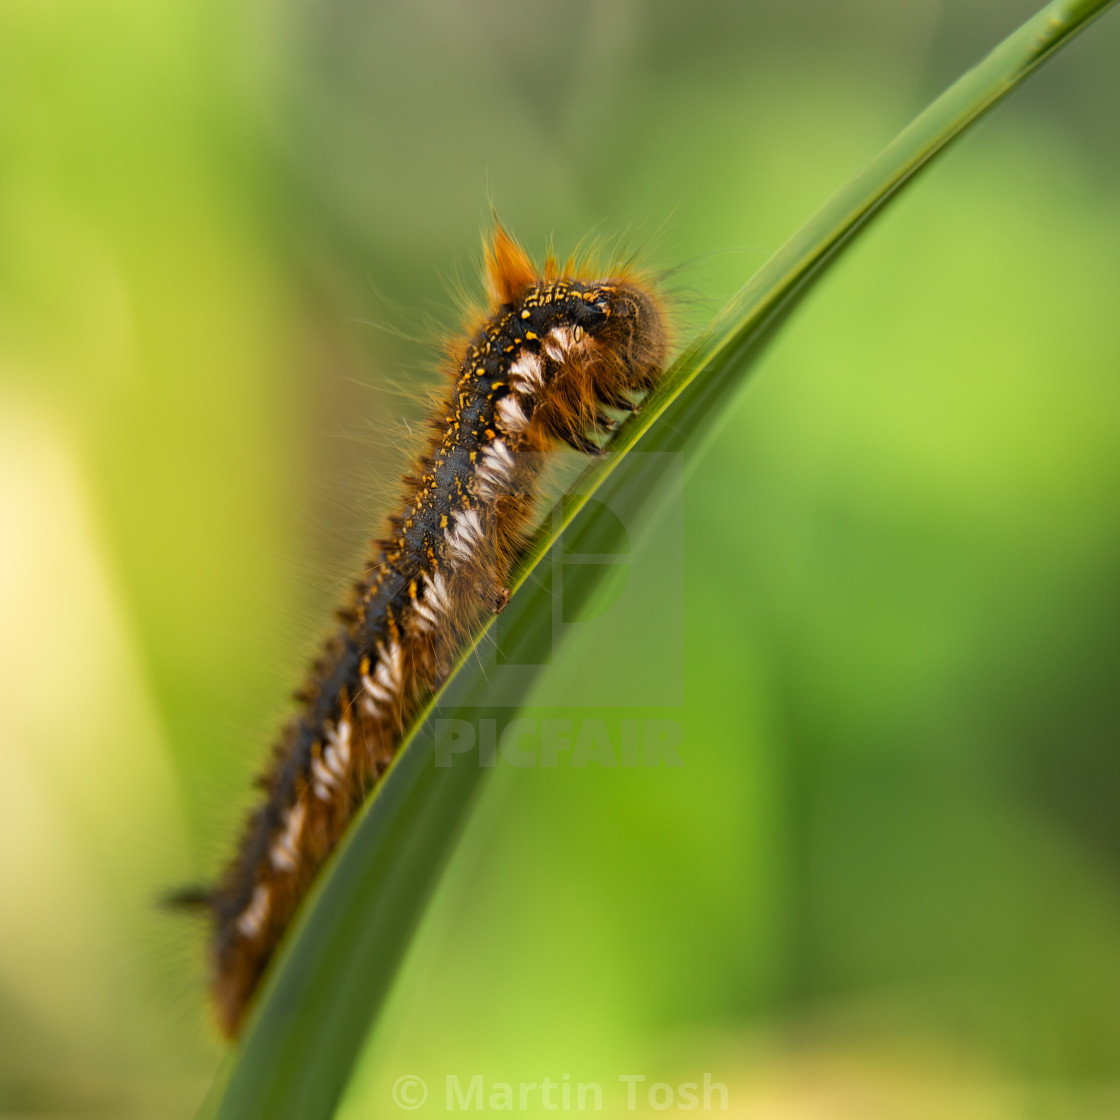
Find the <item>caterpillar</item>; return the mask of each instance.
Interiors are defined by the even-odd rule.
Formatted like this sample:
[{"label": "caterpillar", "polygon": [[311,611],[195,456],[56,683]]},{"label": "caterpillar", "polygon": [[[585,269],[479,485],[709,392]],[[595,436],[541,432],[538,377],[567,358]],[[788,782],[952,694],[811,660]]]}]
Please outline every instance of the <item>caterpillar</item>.
[{"label": "caterpillar", "polygon": [[300,709],[283,730],[260,784],[266,795],[244,826],[239,847],[215,886],[185,893],[180,901],[204,908],[211,922],[212,991],[219,1024],[226,1037],[236,1037],[266,968],[309,886],[388,767],[413,716],[445,677],[465,641],[487,612],[501,612],[509,599],[508,577],[529,531],[544,453],[564,444],[591,454],[602,452],[600,440],[616,423],[605,409],[631,413],[660,375],[668,347],[667,319],[655,287],[626,268],[585,280],[574,262],[561,267],[551,255],[539,271],[519,244],[498,224],[484,252],[488,312],[476,315],[448,350],[449,389],[430,415],[430,442],[405,478],[401,505],[356,587],[351,604],[297,697]]}]

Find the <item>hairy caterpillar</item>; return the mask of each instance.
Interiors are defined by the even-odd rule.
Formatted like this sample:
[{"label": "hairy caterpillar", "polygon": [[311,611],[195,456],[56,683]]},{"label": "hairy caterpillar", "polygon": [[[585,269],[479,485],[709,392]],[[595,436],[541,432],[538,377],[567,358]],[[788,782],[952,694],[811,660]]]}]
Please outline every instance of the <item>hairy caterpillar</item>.
[{"label": "hairy caterpillar", "polygon": [[219,1022],[226,1035],[236,1035],[259,980],[309,885],[336,846],[354,813],[389,766],[408,723],[428,694],[441,683],[466,637],[486,612],[500,612],[509,600],[508,577],[528,530],[543,453],[563,443],[590,454],[601,450],[594,437],[614,426],[604,407],[629,412],[660,375],[667,348],[667,327],[658,297],[626,270],[586,281],[572,263],[562,268],[550,257],[539,273],[521,247],[498,226],[485,254],[489,311],[449,351],[450,390],[431,416],[432,439],[405,482],[402,507],[357,586],[353,602],[300,694],[301,711],[285,728],[261,784],[267,796],[245,825],[239,849],[215,888],[183,894],[180,900],[205,907],[212,919],[213,988]]}]

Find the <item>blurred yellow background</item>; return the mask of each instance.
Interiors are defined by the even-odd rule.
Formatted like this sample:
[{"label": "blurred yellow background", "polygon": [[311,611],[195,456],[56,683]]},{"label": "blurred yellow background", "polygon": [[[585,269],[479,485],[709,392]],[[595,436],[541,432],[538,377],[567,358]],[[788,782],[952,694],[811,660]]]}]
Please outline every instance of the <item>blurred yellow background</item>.
[{"label": "blurred yellow background", "polygon": [[[163,889],[211,876],[227,852],[273,732],[389,497],[461,285],[473,279],[490,202],[531,250],[623,236],[671,276],[687,338],[786,237],[942,88],[1034,9],[1018,0],[830,3],[414,3],[8,0],[0,15],[0,1114],[190,1116],[221,1055],[206,1010],[201,931],[155,906]],[[1120,341],[1115,318],[1120,238],[1119,20],[1113,15],[1059,57],[904,197],[793,319],[689,476],[685,497],[683,769],[501,771],[453,862],[341,1112],[347,1119],[393,1113],[391,1085],[406,1073],[437,1086],[423,1114],[443,1112],[442,1079],[601,1081],[607,1111],[626,1111],[620,1073],[675,1084],[710,1075],[728,1085],[731,1112],[758,1119],[1099,1117],[1120,1116],[1120,512]],[[644,647],[625,665],[593,667],[623,684],[659,656]]]}]

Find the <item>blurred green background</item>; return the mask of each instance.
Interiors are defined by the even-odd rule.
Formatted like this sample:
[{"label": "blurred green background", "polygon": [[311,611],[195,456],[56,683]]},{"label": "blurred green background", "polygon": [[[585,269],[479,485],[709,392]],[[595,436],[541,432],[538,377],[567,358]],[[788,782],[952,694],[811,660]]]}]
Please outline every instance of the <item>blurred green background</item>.
[{"label": "blurred green background", "polygon": [[[161,889],[214,874],[252,797],[249,785],[331,611],[385,510],[461,287],[472,285],[491,202],[528,247],[569,249],[586,235],[626,239],[670,277],[685,338],[832,192],[961,71],[1034,9],[1018,0],[564,4],[248,0],[5,0],[0,8],[0,1115],[190,1116],[222,1053],[208,1021],[201,930],[155,908]],[[1115,323],[1120,235],[1119,20],[1113,15],[1062,54],[903,198],[793,319],[690,472],[684,498],[684,707],[665,711],[683,727],[683,769],[500,769],[452,864],[340,1113],[348,1119],[391,1113],[395,1079],[418,1074],[433,1086],[426,1114],[443,1113],[443,1079],[600,1081],[606,1112],[626,1111],[619,1074],[728,1084],[731,1112],[763,1119],[1120,1116],[1120,580],[1120,338]],[[628,664],[602,666],[574,647],[558,654],[626,683],[660,656],[636,647]]]}]

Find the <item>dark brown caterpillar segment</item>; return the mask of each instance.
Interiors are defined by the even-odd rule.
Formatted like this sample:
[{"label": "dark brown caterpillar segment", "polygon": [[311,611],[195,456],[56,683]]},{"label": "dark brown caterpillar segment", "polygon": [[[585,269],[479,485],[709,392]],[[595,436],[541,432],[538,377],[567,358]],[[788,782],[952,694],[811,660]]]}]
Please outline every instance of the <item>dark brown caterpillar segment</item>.
[{"label": "dark brown caterpillar segment", "polygon": [[431,419],[433,437],[407,480],[402,511],[360,585],[347,623],[334,635],[301,693],[303,710],[287,725],[261,784],[268,795],[245,826],[239,851],[206,899],[213,916],[214,993],[221,1027],[235,1036],[257,984],[305,892],[396,752],[402,733],[430,691],[440,685],[466,636],[486,612],[502,610],[509,598],[508,577],[532,513],[543,453],[562,442],[584,451],[599,450],[591,436],[612,424],[601,407],[628,408],[660,375],[667,348],[667,330],[658,298],[629,274],[587,281],[549,260],[539,275],[522,249],[499,227],[486,254],[491,312],[449,356],[453,385]]}]

